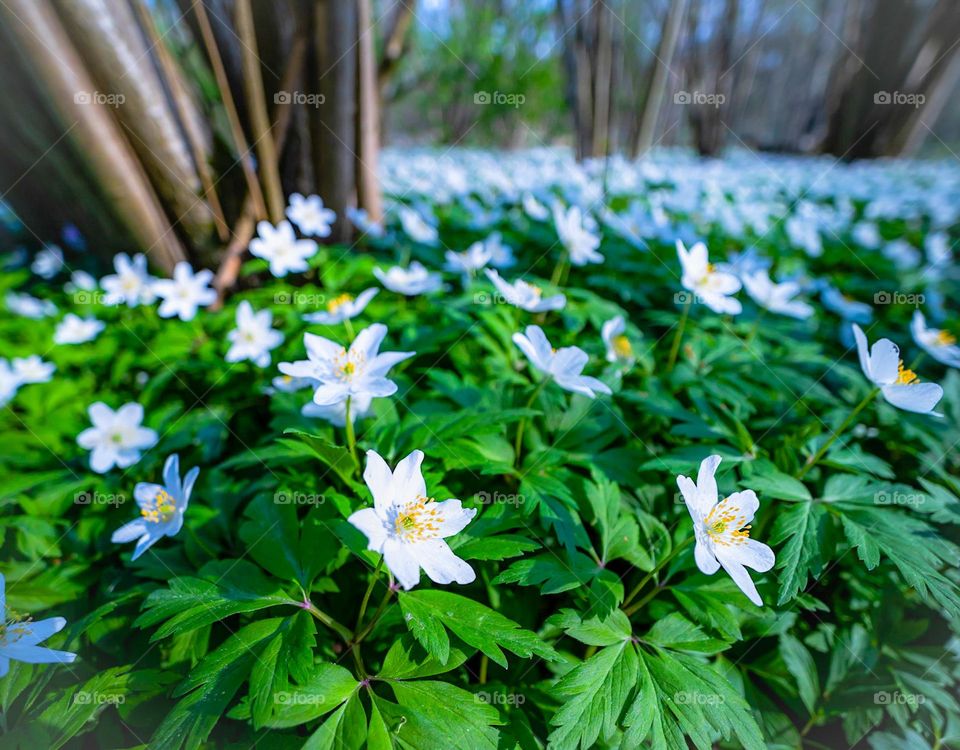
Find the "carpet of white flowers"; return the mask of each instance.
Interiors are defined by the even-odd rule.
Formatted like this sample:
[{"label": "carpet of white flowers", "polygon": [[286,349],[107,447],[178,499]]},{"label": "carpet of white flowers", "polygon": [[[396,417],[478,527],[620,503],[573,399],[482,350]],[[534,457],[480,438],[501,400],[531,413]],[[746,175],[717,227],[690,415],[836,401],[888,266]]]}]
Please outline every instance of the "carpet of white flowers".
[{"label": "carpet of white flowers", "polygon": [[960,170],[955,163],[889,161],[865,165],[738,154],[709,163],[669,151],[638,164],[614,159],[578,165],[562,150],[501,154],[455,151],[388,151],[381,169],[389,208],[383,226],[351,211],[360,238],[351,247],[323,242],[335,217],[318,196],[291,195],[285,223],[259,225],[236,286],[221,305],[211,284],[215,272],[182,264],[166,279],[135,248],[104,266],[92,238],[65,227],[62,243],[44,247],[8,217],[0,278],[0,489],[4,620],[0,626],[0,746],[14,748],[607,748],[946,748],[960,745],[960,538],[960,352],[956,244],[960,237]]}]

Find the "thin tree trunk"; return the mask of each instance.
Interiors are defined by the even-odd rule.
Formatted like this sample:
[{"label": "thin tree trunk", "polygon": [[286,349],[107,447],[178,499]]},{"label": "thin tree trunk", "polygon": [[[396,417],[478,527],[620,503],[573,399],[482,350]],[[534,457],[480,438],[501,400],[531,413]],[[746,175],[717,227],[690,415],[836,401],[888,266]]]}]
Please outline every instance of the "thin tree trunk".
[{"label": "thin tree trunk", "polygon": [[663,25],[654,63],[654,74],[644,106],[639,133],[633,149],[633,156],[635,157],[648,151],[653,145],[656,129],[670,74],[670,69],[678,43],[688,0],[672,0],[669,10]]},{"label": "thin tree trunk", "polygon": [[169,273],[175,264],[187,257],[135,153],[105,104],[88,97],[97,87],[48,0],[5,0],[0,6],[0,13],[6,14],[6,22],[17,38],[22,55],[30,60],[31,68],[44,87],[47,100],[91,168],[92,172],[131,235],[159,268]]},{"label": "thin tree trunk", "polygon": [[377,173],[380,136],[379,94],[377,80],[372,9],[370,0],[357,0],[359,33],[359,41],[357,47],[357,104],[358,108],[357,127],[358,156],[357,161],[357,194],[359,207],[366,210],[370,219],[379,222],[382,218],[382,203]]}]

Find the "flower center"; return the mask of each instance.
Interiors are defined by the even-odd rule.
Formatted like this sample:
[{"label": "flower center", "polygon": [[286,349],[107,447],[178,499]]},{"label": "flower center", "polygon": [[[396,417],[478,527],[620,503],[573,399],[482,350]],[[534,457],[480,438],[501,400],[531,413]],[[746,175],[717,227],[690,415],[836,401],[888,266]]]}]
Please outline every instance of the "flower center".
[{"label": "flower center", "polygon": [[0,620],[0,646],[16,642],[20,637],[31,632],[29,625],[31,619],[29,615],[20,614],[8,607],[4,619]]},{"label": "flower center", "polygon": [[904,368],[903,362],[901,359],[898,364],[898,376],[895,384],[905,385],[914,383],[919,381],[918,376],[911,370]]},{"label": "flower center", "polygon": [[956,344],[957,338],[945,330],[939,330],[936,335],[936,344],[941,347]]},{"label": "flower center", "polygon": [[434,538],[439,531],[440,516],[434,499],[420,496],[415,500],[404,505],[398,512],[394,520],[394,533],[407,542],[414,542]]},{"label": "flower center", "polygon": [[612,342],[612,347],[617,356],[622,358],[626,358],[632,355],[632,347],[628,338],[624,335],[620,335],[613,338]]},{"label": "flower center", "polygon": [[349,294],[344,293],[327,303],[327,312],[334,313],[345,304],[353,301],[353,297]]},{"label": "flower center", "polygon": [[714,544],[725,546],[744,544],[749,537],[751,525],[746,523],[746,518],[739,507],[726,498],[713,507],[703,522],[706,532]]},{"label": "flower center", "polygon": [[174,500],[170,494],[164,489],[160,489],[147,507],[141,508],[141,515],[147,521],[153,523],[168,522],[173,516],[176,509],[176,505]]},{"label": "flower center", "polygon": [[361,369],[363,361],[363,354],[355,354],[344,349],[341,350],[337,358],[339,363],[335,370],[336,377],[341,381],[346,381],[351,380],[356,373]]}]

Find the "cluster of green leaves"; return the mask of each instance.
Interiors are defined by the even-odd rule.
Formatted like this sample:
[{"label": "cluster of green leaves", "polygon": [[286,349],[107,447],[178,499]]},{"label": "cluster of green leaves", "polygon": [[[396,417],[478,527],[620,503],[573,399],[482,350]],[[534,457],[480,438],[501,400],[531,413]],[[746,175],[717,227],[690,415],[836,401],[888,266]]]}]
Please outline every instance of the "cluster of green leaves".
[{"label": "cluster of green leaves", "polygon": [[[298,296],[277,296],[291,285],[265,279],[260,261],[246,266],[246,287],[220,312],[202,312],[193,323],[159,320],[152,308],[93,308],[109,327],[96,341],[81,347],[53,347],[51,321],[0,320],[0,334],[14,356],[41,352],[59,368],[50,384],[24,387],[0,417],[6,446],[0,457],[0,520],[9,603],[17,611],[66,616],[69,626],[49,644],[80,653],[74,665],[38,667],[15,662],[0,685],[5,747],[63,747],[92,735],[98,746],[340,748],[652,747],[662,749],[856,744],[868,737],[876,748],[946,744],[958,739],[956,634],[960,613],[957,572],[959,376],[927,362],[922,374],[945,384],[944,421],[902,413],[878,400],[801,480],[803,467],[868,390],[852,350],[837,341],[838,320],[822,309],[806,323],[761,314],[749,304],[737,320],[694,309],[674,369],[666,363],[678,322],[676,258],[666,245],[643,253],[609,236],[602,245],[607,262],[571,273],[567,307],[541,323],[554,346],[574,344],[591,353],[589,371],[613,386],[614,397],[591,400],[548,386],[531,402],[536,379],[509,337],[535,318],[509,306],[478,304],[474,289],[406,300],[382,291],[356,323],[388,322],[390,349],[418,352],[393,371],[401,389],[357,424],[358,442],[394,463],[414,449],[423,449],[430,495],[459,498],[480,512],[451,546],[479,572],[476,584],[397,591],[347,516],[372,501],[352,464],[341,429],[299,415],[306,394],[269,391],[276,370],[223,362],[238,299],[271,310],[286,339],[273,361],[302,359],[305,302],[369,287],[373,269],[409,252],[436,268],[441,251],[386,243],[365,251],[324,247]],[[757,579],[767,607],[755,608],[723,573],[708,579],[693,564],[691,523],[674,482],[714,452],[724,458],[718,478],[722,494],[751,487],[762,501],[751,534],[777,550],[777,567]],[[202,470],[182,530],[134,563],[109,533],[133,517],[132,488],[137,481],[157,481],[167,454]],[[95,476],[75,441],[95,400],[141,403],[161,442],[132,468]],[[864,298],[871,290],[845,246],[830,242],[823,257],[809,262],[771,246],[784,272],[803,267]],[[551,229],[521,222],[500,227],[534,277],[548,278],[557,254]],[[625,315],[637,362],[630,368],[604,362],[599,326],[615,314]],[[474,239],[461,209],[440,209],[444,242],[455,249]],[[906,344],[908,312],[893,307],[867,332]],[[0,292],[28,284],[26,272],[0,276]],[[875,287],[890,286],[896,272],[879,261]],[[708,239],[717,255],[738,243],[719,234]],[[527,422],[521,455],[513,447],[520,420]],[[344,341],[342,327],[309,329]],[[67,308],[68,298],[36,288]]]}]

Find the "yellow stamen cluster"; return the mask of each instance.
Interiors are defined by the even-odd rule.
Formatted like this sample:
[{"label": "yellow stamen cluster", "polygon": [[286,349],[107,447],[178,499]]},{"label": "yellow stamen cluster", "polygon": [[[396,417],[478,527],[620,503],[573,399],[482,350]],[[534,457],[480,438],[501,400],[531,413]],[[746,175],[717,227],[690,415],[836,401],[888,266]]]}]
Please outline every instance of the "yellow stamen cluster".
[{"label": "yellow stamen cluster", "polygon": [[360,368],[363,361],[363,354],[353,354],[342,348],[337,357],[338,365],[335,372],[338,378],[342,381],[349,380]]},{"label": "yellow stamen cluster", "polygon": [[174,500],[170,494],[164,489],[160,489],[156,494],[149,506],[141,509],[141,516],[150,523],[157,523],[169,521],[172,517],[176,510],[176,505]]},{"label": "yellow stamen cluster", "polygon": [[7,607],[4,620],[0,620],[0,645],[10,643],[17,640],[22,636],[31,632],[30,627],[25,627],[30,623],[32,618],[28,615],[19,613]]},{"label": "yellow stamen cluster", "polygon": [[613,338],[611,344],[616,355],[621,358],[626,358],[632,356],[632,347],[628,338],[624,335],[620,335]]},{"label": "yellow stamen cluster", "polygon": [[713,507],[704,520],[704,526],[713,543],[723,546],[737,545],[744,544],[749,537],[751,525],[746,523],[746,518],[742,513],[742,509],[726,498]]},{"label": "yellow stamen cluster", "polygon": [[895,382],[896,384],[905,385],[918,382],[918,376],[911,370],[904,368],[903,362],[901,359],[898,364],[898,376]]},{"label": "yellow stamen cluster", "polygon": [[945,330],[938,330],[936,337],[936,342],[938,346],[949,346],[955,344],[957,340],[956,337]]},{"label": "yellow stamen cluster", "polygon": [[394,528],[396,535],[401,537],[408,542],[422,541],[436,537],[439,531],[441,518],[434,499],[421,496],[403,506],[399,511],[394,521]]},{"label": "yellow stamen cluster", "polygon": [[327,309],[329,313],[334,313],[343,305],[352,301],[353,297],[349,294],[344,293],[327,303]]}]

